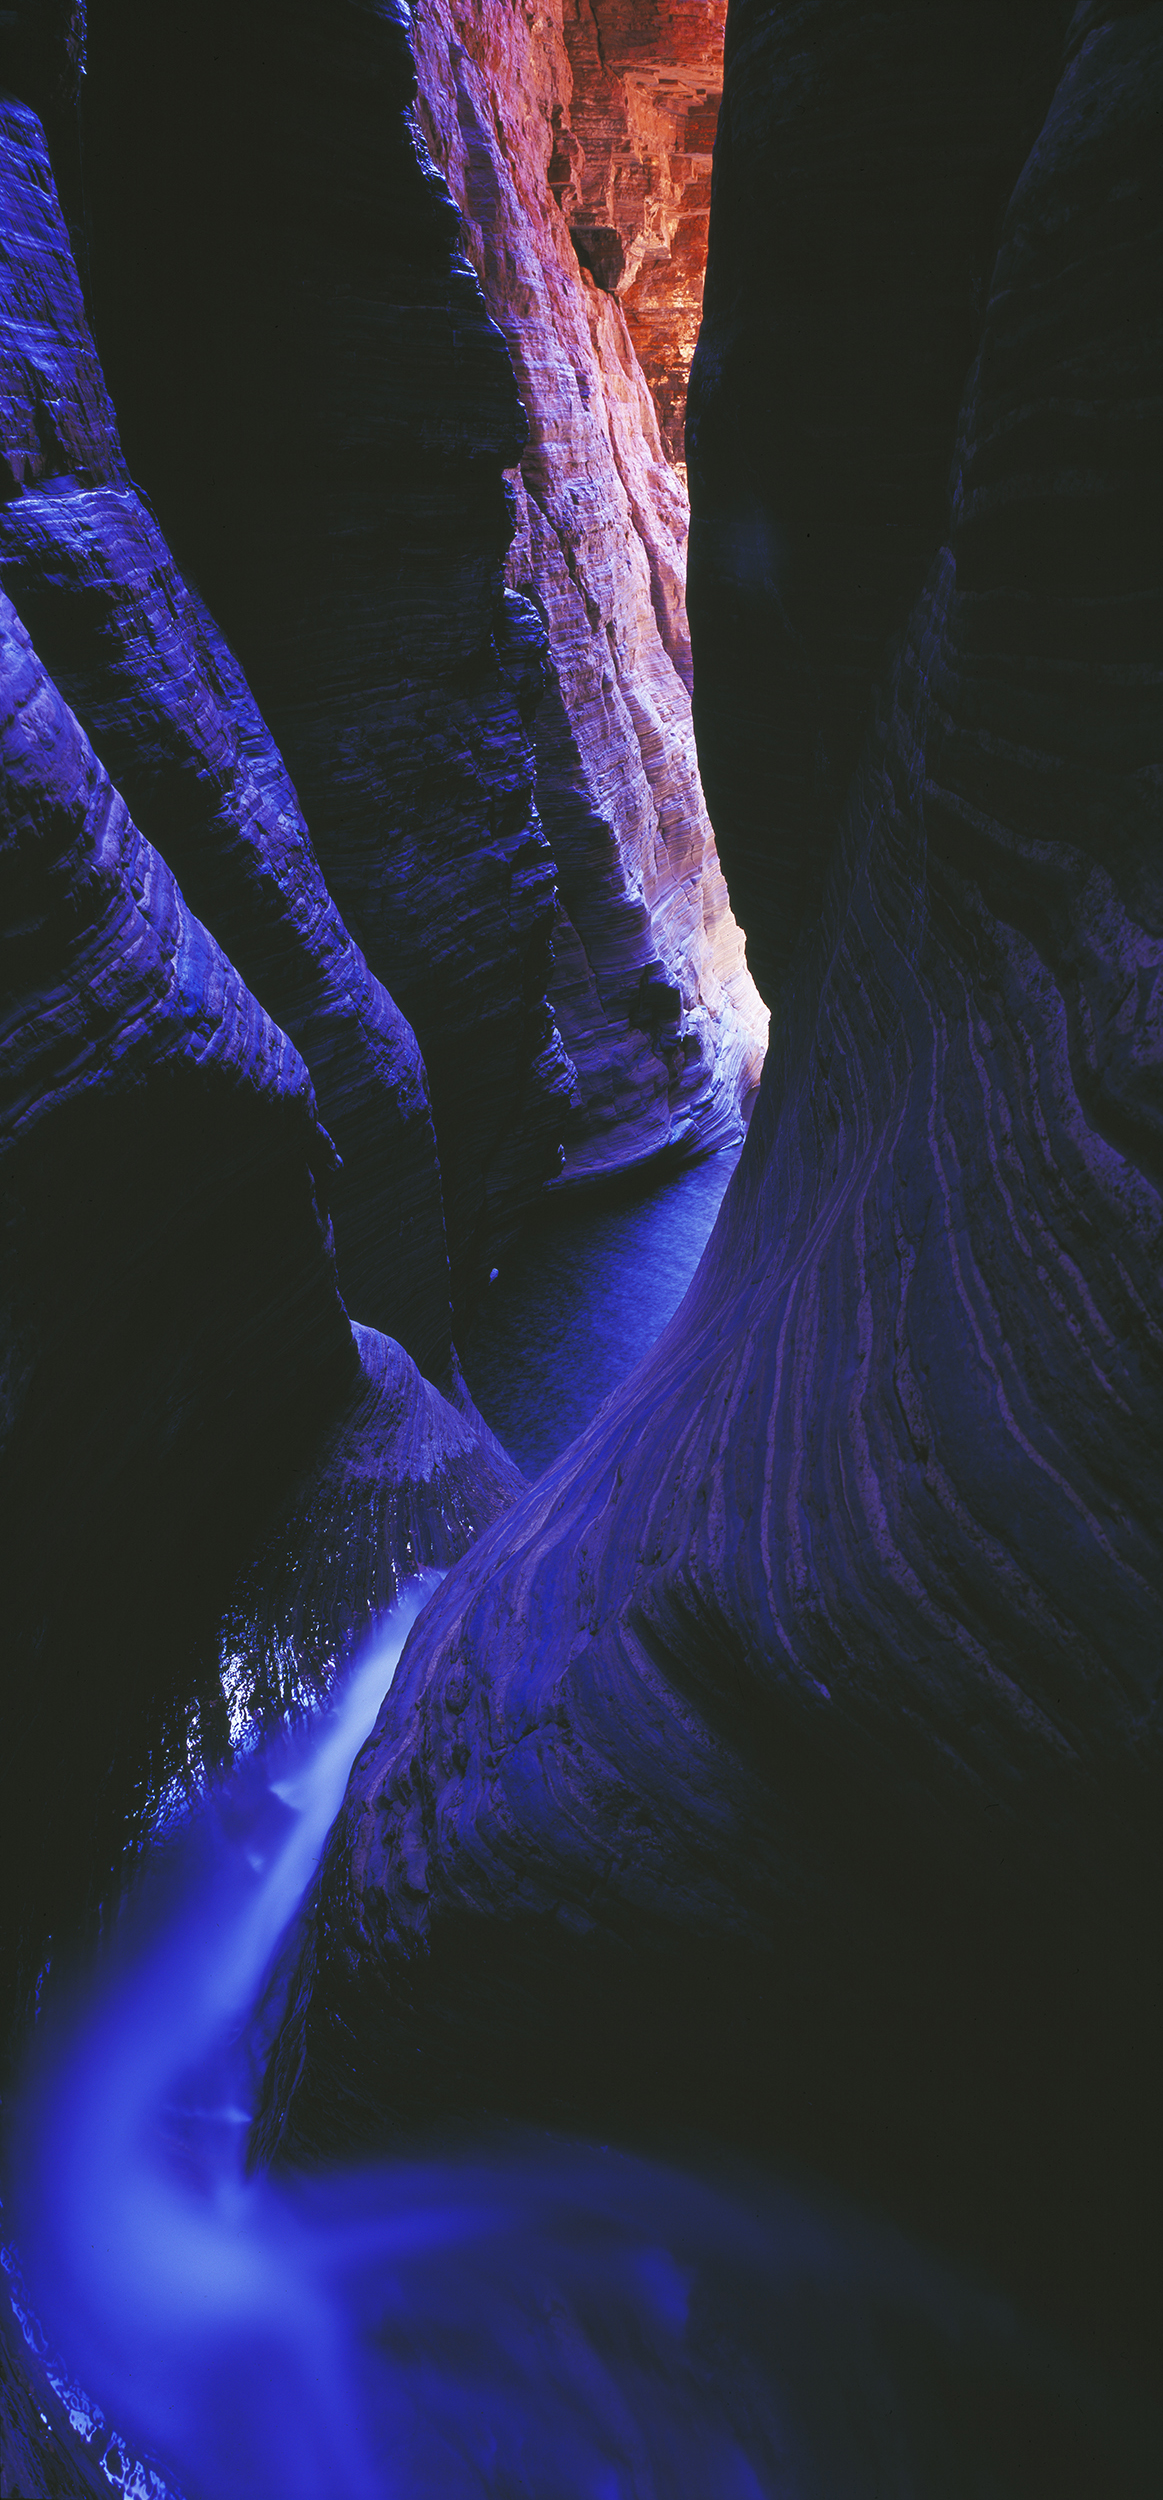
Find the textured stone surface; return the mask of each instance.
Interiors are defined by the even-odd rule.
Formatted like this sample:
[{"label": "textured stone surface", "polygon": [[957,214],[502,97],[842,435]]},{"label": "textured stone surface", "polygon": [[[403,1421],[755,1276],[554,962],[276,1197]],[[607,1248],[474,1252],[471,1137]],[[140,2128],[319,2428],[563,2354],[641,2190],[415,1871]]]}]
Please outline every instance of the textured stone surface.
[{"label": "textured stone surface", "polygon": [[663,444],[671,461],[683,463],[686,391],[702,308],[714,139],[723,82],[724,0],[564,0],[563,25],[572,76],[572,95],[560,110],[552,180],[579,253],[601,284],[617,294],[658,411]]},{"label": "textured stone surface", "polygon": [[[841,2176],[964,2249],[1118,2362],[1156,2352],[1160,2064],[1153,1982],[1159,1873],[1161,1587],[1160,1018],[1157,294],[1163,11],[1079,12],[1068,62],[1005,214],[959,431],[949,527],[884,667],[832,855],[821,926],[800,941],[743,1159],[688,1300],[627,1390],[449,1578],[417,1626],[334,1835],[304,1947],[302,1996],[270,2078],[263,2142],[287,2152],[481,2102],[628,2133],[699,2121]],[[741,12],[740,24],[797,40],[804,156],[834,130],[814,69],[883,20],[840,7]],[[724,191],[772,176],[763,59],[748,73],[755,117],[727,120]],[[769,419],[769,375],[760,361],[734,381],[742,433]],[[833,384],[847,339],[854,395],[862,378],[860,322],[827,347]],[[880,215],[883,155],[850,195]],[[773,947],[784,895],[774,859],[766,880]],[[920,166],[912,214],[929,215]]]},{"label": "textured stone surface", "polygon": [[704,318],[691,383],[686,440],[693,515],[688,583],[697,674],[696,726],[703,780],[759,986],[773,1007],[803,920],[818,913],[841,800],[864,733],[869,697],[887,635],[898,630],[923,582],[942,531],[956,414],[976,344],[1005,201],[1039,127],[1070,13],[1069,0],[976,0],[968,14],[958,0],[808,0],[799,8],[736,0],[730,14]]},{"label": "textured stone surface", "polygon": [[689,652],[683,595],[687,511],[683,487],[663,452],[654,408],[618,303],[583,276],[553,190],[553,166],[572,80],[558,16],[529,17],[498,0],[470,9],[456,0],[425,0],[415,20],[423,119],[434,155],[464,211],[466,238],[491,312],[505,334],[529,423],[508,577],[547,620],[552,673],[534,720],[539,804],[561,883],[551,998],[577,1077],[566,1143],[565,1185],[662,1150],[704,1151],[739,1133],[739,1104],[757,1079],[766,1024],[732,916],[698,780],[688,700]]},{"label": "textured stone surface", "polygon": [[524,1489],[524,1479],[462,1393],[462,1411],[438,1394],[394,1341],[357,1325],[354,1334],[360,1361],[359,1375],[344,1408],[312,1451],[309,1464],[240,1576],[224,1615],[223,1683],[253,1710],[274,1713],[314,1683],[322,1684],[409,1582],[425,1571],[445,1572]]},{"label": "textured stone surface", "polygon": [[347,1390],[358,1363],[337,1288],[324,1207],[331,1160],[303,1062],[187,907],[164,863],[141,834],[3,601],[3,887],[4,1441],[0,1464],[10,1688],[5,1744],[6,1946],[33,1951],[95,1871],[84,1836],[120,1809],[106,1794],[122,1740],[138,1758],[185,1667],[198,1616],[232,1552],[240,1560],[273,1493]]},{"label": "textured stone surface", "polygon": [[349,0],[174,0],[92,0],[86,87],[86,165],[97,329],[133,472],[149,490],[168,540],[231,643],[290,771],[330,890],[351,934],[416,1031],[430,1080],[456,1298],[463,1305],[556,1162],[571,1078],[544,999],[555,891],[552,862],[533,804],[533,769],[501,572],[513,522],[503,472],[519,458],[526,427],[505,349],[458,247],[456,211],[418,144],[410,107],[415,82],[401,10]]},{"label": "textured stone surface", "polygon": [[413,1034],[351,940],[326,889],[287,773],[236,665],[212,621],[183,583],[156,525],[129,482],[54,194],[42,135],[33,115],[13,104],[0,108],[0,207],[5,239],[0,285],[0,383],[7,500],[0,508],[0,577],[140,827],[163,853],[187,900],[304,1055],[342,1164],[333,1181],[341,1288],[357,1317],[392,1331],[436,1377],[450,1362],[450,1321],[439,1176],[425,1074]]}]

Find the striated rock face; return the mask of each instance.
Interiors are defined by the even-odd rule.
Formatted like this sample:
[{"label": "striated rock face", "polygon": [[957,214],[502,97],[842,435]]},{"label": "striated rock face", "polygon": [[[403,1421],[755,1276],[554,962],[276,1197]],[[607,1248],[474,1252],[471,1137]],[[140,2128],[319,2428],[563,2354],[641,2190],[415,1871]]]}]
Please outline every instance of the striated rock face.
[{"label": "striated rock face", "polygon": [[767,1024],[744,961],[700,791],[686,686],[690,668],[683,593],[687,517],[684,490],[662,449],[654,407],[619,305],[581,270],[552,183],[572,78],[559,19],[528,16],[498,0],[469,9],[456,0],[425,0],[415,19],[422,116],[433,153],[464,213],[466,238],[490,311],[505,335],[530,427],[518,487],[518,527],[508,566],[510,581],[547,622],[551,671],[534,722],[539,806],[558,870],[560,898],[551,989],[558,1026],[577,1073],[566,1143],[565,1185],[663,1150],[708,1151],[739,1132],[739,1105],[756,1083]]},{"label": "striated rock face", "polygon": [[691,497],[690,598],[697,675],[696,724],[703,781],[760,989],[773,1006],[805,920],[818,916],[840,808],[865,733],[870,695],[885,649],[921,588],[944,526],[952,442],[967,369],[977,347],[1003,206],[1040,125],[1070,13],[1069,0],[1032,0],[1019,10],[994,0],[895,0],[877,10],[858,0],[807,0],[801,9],[735,0],[730,15],[703,327],[691,379],[687,440]]},{"label": "striated rock face", "polygon": [[0,507],[0,576],[53,675],[144,830],[253,992],[299,1046],[313,1078],[322,1115],[342,1157],[332,1181],[341,1281],[351,1308],[369,1323],[390,1329],[438,1378],[450,1364],[450,1320],[440,1182],[425,1073],[410,1029],[350,938],[324,884],[287,772],[232,656],[205,610],[184,584],[155,523],[130,483],[84,311],[38,122],[12,102],[0,108],[0,205],[7,245],[0,281],[0,390],[7,499]]},{"label": "striated rock face", "polygon": [[[1163,10],[1078,11],[1063,73],[1007,207],[958,429],[952,506],[882,671],[832,852],[820,928],[800,940],[744,1156],[688,1300],[624,1395],[450,1576],[419,1622],[332,1839],[304,1949],[301,1996],[270,2076],[263,2144],[284,2154],[481,2103],[626,2134],[691,2122],[807,2160],[974,2256],[1117,2361],[1154,2352],[1160,2062],[1151,1979],[1159,1885],[1162,1378],[1159,751],[1154,330]],[[795,80],[755,54],[723,126],[722,197],[763,189],[773,89],[792,156],[848,146],[824,73],[860,84],[876,18],[836,5],[741,10],[739,28],[797,49]],[[768,423],[771,375],[760,362],[731,380],[742,437]],[[728,402],[706,437],[710,510],[730,515]],[[827,377],[849,356],[847,409],[862,390],[861,323],[828,343]],[[880,216],[883,157],[867,157],[851,213]],[[924,169],[894,163],[894,184],[927,232]],[[785,895],[774,851],[765,886],[773,953]]]},{"label": "striated rock face", "polygon": [[550,176],[580,258],[600,286],[617,294],[656,405],[664,448],[671,461],[683,463],[687,383],[699,328],[706,262],[713,148],[722,88],[725,0],[564,0],[563,28],[572,76],[572,95],[555,114],[557,145]]},{"label": "striated rock face", "polygon": [[30,1902],[31,1942],[58,1926],[78,1874],[93,1874],[82,1836],[119,1813],[105,1791],[126,1728],[138,1759],[185,1668],[208,1589],[259,1528],[264,1505],[348,1391],[358,1363],[336,1284],[325,1211],[331,1152],[317,1125],[306,1067],[185,903],[166,865],[140,834],[6,599],[2,604],[3,919],[4,1423],[0,1493],[6,1551],[6,1649],[13,1668],[5,1746],[8,1947]]},{"label": "striated rock face", "polygon": [[96,323],[131,465],[152,496],[168,538],[232,645],[293,779],[329,889],[354,939],[417,1033],[431,1087],[456,1301],[463,1306],[503,1240],[554,1170],[572,1080],[544,998],[555,893],[552,860],[533,805],[533,758],[523,714],[527,621],[505,600],[502,568],[513,525],[504,471],[517,461],[527,432],[507,356],[458,245],[456,212],[417,144],[404,13],[386,1],[238,0],[91,0],[85,113]]},{"label": "striated rock face", "polygon": [[466,1400],[463,1413],[437,1393],[393,1340],[355,1325],[360,1372],[346,1404],[312,1451],[311,1460],[236,1583],[223,1620],[223,1680],[229,1694],[240,1693],[252,1711],[284,1709],[312,1684],[322,1684],[417,1575],[447,1570],[524,1489],[525,1479]]},{"label": "striated rock face", "polygon": [[[337,1288],[325,1198],[335,1165],[303,1061],[193,913],[43,668],[9,600],[0,593],[0,1311],[0,1506],[6,1686],[0,1769],[0,1873],[5,1909],[0,1971],[0,2055],[7,2064],[10,2018],[26,2018],[50,1958],[59,1965],[100,1902],[107,1909],[162,1792],[228,1759],[232,1720],[321,1677],[406,1576],[453,1559],[512,1498],[520,1480],[474,1415],[450,1408],[396,1343],[348,1322]],[[6,2299],[0,2329],[0,2480],[15,2494],[89,2493],[96,2474],[63,2404],[28,2367]],[[247,1603],[256,1571],[243,1572],[220,1644],[218,1621],[239,1563],[260,1547],[262,1609]]]},{"label": "striated rock face", "polygon": [[[5,997],[0,1142],[6,1216],[3,1256],[4,1359],[0,1480],[9,1690],[4,1755],[5,1933],[4,2011],[31,1986],[48,1938],[66,1939],[93,1888],[103,1889],[169,1775],[188,1775],[228,1750],[227,1703],[260,1711],[289,1665],[295,1690],[326,1673],[408,1576],[449,1563],[513,1498],[522,1481],[467,1403],[450,1407],[395,1342],[349,1323],[337,1290],[327,1206],[335,1152],[317,1122],[307,1068],[188,905],[45,671],[10,603],[0,595],[0,873]],[[220,1657],[216,1621],[247,1554]]]}]

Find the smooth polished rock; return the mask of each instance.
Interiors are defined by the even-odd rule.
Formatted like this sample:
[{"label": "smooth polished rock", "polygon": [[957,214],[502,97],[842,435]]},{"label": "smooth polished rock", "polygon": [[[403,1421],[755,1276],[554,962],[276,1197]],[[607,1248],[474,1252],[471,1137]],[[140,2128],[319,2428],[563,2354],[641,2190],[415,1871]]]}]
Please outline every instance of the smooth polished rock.
[{"label": "smooth polished rock", "polygon": [[687,459],[692,508],[688,596],[697,676],[696,727],[704,786],[757,979],[774,1010],[804,922],[818,917],[845,792],[860,749],[887,636],[900,631],[942,536],[957,412],[978,341],[1005,202],[1039,130],[1070,16],[1070,1],[894,0],[874,9],[863,0],[734,0],[729,13],[704,314],[687,403]]},{"label": "smooth polished rock", "polygon": [[5,1744],[6,1949],[28,1955],[79,1911],[98,1864],[121,1847],[115,1760],[124,1741],[134,1760],[147,1751],[215,1584],[258,1531],[265,1508],[348,1392],[358,1361],[337,1287],[325,1204],[334,1151],[318,1126],[307,1068],[186,904],[164,862],[146,841],[3,599],[2,858],[4,951],[3,1097],[5,1384],[0,1482],[9,1681]]},{"label": "smooth polished rock", "polygon": [[[1156,286],[1163,10],[1083,11],[1008,205],[950,453],[954,493],[922,587],[884,646],[817,928],[800,940],[740,1167],[687,1300],[627,1388],[446,1581],[417,1625],[332,1839],[303,1946],[304,1985],[269,2077],[262,2144],[284,2158],[482,2104],[625,2138],[690,2125],[803,2161],[955,2248],[1115,2367],[1155,2372],[1159,2310],[1158,1933],[1163,1627],[1163,1160]],[[731,141],[747,188],[764,179],[770,91],[755,60],[753,114]],[[802,147],[842,146],[804,48]],[[768,377],[736,372],[742,431],[765,420]],[[851,10],[815,12],[839,62]],[[827,344],[833,381],[846,334],[859,388],[861,324]],[[875,227],[886,159],[863,172]]]},{"label": "smooth polished rock", "polygon": [[146,835],[167,860],[188,902],[308,1061],[323,1118],[339,1150],[333,1201],[342,1289],[357,1317],[392,1330],[436,1378],[447,1372],[452,1348],[440,1181],[425,1072],[413,1033],[354,945],[325,886],[289,776],[238,667],[206,611],[184,583],[155,522],[129,481],[54,192],[43,136],[33,115],[11,102],[0,107],[0,207],[7,243],[0,283],[0,371],[9,496],[0,506],[0,579],[33,635],[39,652]]},{"label": "smooth polished rock", "polygon": [[554,902],[554,865],[534,807],[534,757],[510,671],[503,568],[514,520],[504,472],[518,461],[527,430],[507,353],[459,247],[457,214],[416,130],[406,13],[384,1],[238,0],[91,0],[85,101],[86,179],[102,352],[134,473],[148,491],[168,540],[231,644],[289,771],[343,923],[417,1034],[431,1088],[455,1295],[465,1308],[556,1166],[572,1079],[545,997]]},{"label": "smooth polished rock", "polygon": [[432,152],[463,211],[465,242],[512,358],[530,431],[518,478],[518,530],[508,562],[509,581],[536,606],[547,624],[551,677],[533,722],[539,807],[558,872],[560,895],[550,996],[577,1077],[565,1140],[564,1187],[672,1150],[707,1152],[742,1134],[741,1104],[757,1083],[767,1020],[746,968],[743,935],[733,918],[698,780],[688,697],[689,651],[683,595],[687,515],[684,485],[662,450],[656,411],[620,305],[580,268],[552,175],[572,78],[559,15],[529,17],[497,0],[470,9],[457,0],[424,0],[414,22],[422,118]]}]

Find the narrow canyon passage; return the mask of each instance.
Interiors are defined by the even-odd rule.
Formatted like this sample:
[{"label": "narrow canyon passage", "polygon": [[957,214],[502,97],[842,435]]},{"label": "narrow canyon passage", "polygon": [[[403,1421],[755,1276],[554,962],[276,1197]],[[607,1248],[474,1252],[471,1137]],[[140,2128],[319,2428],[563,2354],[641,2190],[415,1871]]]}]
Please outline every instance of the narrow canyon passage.
[{"label": "narrow canyon passage", "polygon": [[[971,2500],[984,2489],[1149,2492],[1153,2461],[1147,2424],[1126,2418],[994,2296],[955,2278],[897,2234],[705,2149],[675,2164],[528,2128],[428,2130],[384,2164],[274,2180],[244,2162],[259,2073],[279,2014],[280,1948],[309,1883],[355,1753],[369,1735],[426,1591],[421,1583],[388,1615],[324,1705],[279,1737],[241,1746],[233,1775],[194,1803],[176,1792],[146,1851],[137,1887],[95,1971],[48,1996],[10,2137],[18,2183],[0,2256],[40,2423],[47,2404],[72,2432],[50,2487],[76,2493],[80,2456],[129,2500],[509,2500],[758,2500],[918,2491]],[[10,2415],[5,2466],[13,2494],[29,2427]],[[1020,2454],[1038,2457],[1035,2481],[1008,2479]]]},{"label": "narrow canyon passage", "polygon": [[0,16],[0,1531],[3,1537],[0,2500],[518,2500],[1139,2500],[1163,2481],[1159,1912],[1163,1897],[1163,962],[1158,457],[1161,0],[416,0],[20,0]]}]

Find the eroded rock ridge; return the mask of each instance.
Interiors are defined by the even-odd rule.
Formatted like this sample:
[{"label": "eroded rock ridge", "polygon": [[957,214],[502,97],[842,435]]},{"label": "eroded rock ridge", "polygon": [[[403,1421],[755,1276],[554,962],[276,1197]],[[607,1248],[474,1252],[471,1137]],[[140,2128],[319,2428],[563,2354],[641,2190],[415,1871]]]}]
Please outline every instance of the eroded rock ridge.
[{"label": "eroded rock ridge", "polygon": [[[757,667],[749,757],[771,756],[769,799],[740,829],[752,927],[780,976],[775,1037],[744,1156],[688,1301],[625,1392],[451,1576],[417,1627],[334,1834],[304,1947],[298,2011],[271,2073],[263,2140],[285,2156],[470,2103],[636,2134],[671,2121],[786,2150],[908,2213],[1118,2362],[1151,2351],[1160,2059],[1150,1976],[1159,1885],[1161,1578],[1160,1030],[1157,322],[1144,316],[1159,242],[1161,10],[1048,12],[1022,74],[1043,87],[1032,129],[996,130],[998,11],[974,11],[979,85],[916,40],[917,11],[745,2],[732,12],[716,174],[718,302],[698,395],[707,551],[700,633],[767,603],[774,685],[789,650],[845,730],[815,788],[815,892],[789,895],[780,721]],[[864,392],[860,306],[825,328],[810,315],[818,151],[849,164],[844,232],[930,219],[929,138],[912,164],[849,152],[850,113],[923,114],[928,91],[936,125],[952,100],[965,146],[947,214],[942,372],[964,338],[959,414],[934,383],[919,412],[933,455],[891,482],[908,529],[872,571],[833,534],[822,566],[850,597],[833,616],[805,557],[822,643],[780,601],[778,500],[789,470],[768,452],[776,367],[723,348],[725,301],[744,341],[770,300],[738,207],[773,181],[801,187],[780,276],[804,311],[796,404],[830,398],[849,445],[842,507],[884,455],[885,398]],[[908,250],[882,268],[877,320],[911,343],[917,268]],[[708,662],[699,703],[728,761],[739,690]],[[966,215],[995,241],[978,310]],[[757,575],[748,511],[775,553]]]}]

